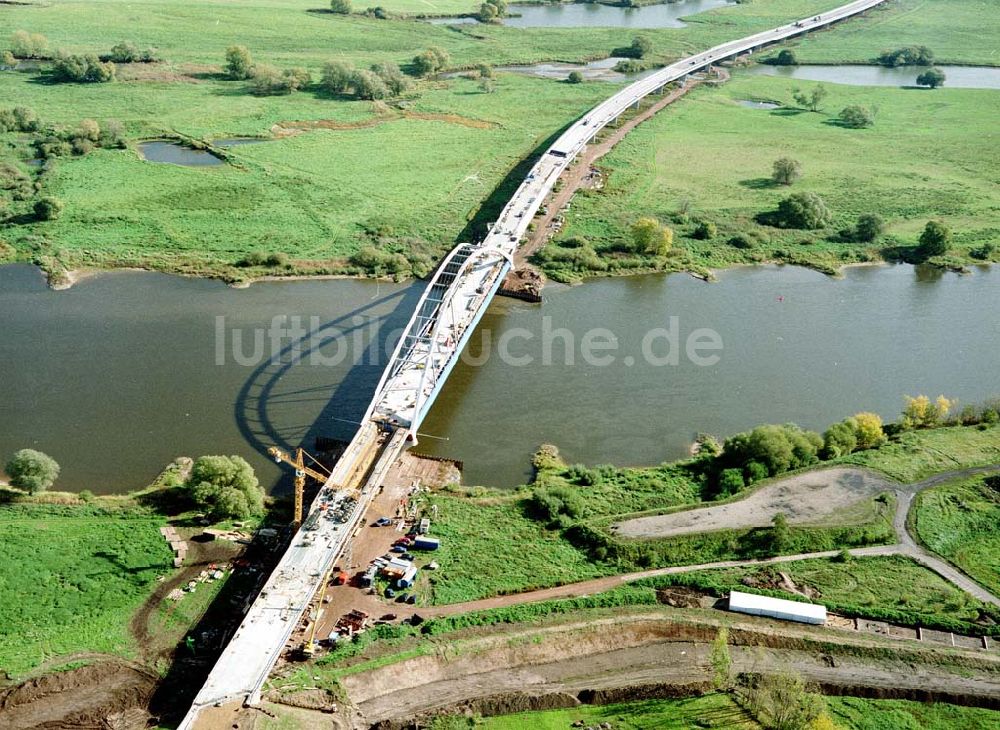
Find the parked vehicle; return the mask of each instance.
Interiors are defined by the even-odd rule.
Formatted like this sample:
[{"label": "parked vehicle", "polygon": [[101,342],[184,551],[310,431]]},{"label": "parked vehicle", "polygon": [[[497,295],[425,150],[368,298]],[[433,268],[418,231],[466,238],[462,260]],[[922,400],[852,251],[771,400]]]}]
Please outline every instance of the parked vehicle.
[{"label": "parked vehicle", "polygon": [[411,594],[406,598],[406,603],[410,605],[414,605],[416,602],[416,596],[415,594]]},{"label": "parked vehicle", "polygon": [[373,523],[373,526],[380,527],[391,525],[392,522],[390,518],[385,517],[381,517]]},{"label": "parked vehicle", "polygon": [[395,545],[390,548],[390,552],[399,554],[407,552],[407,548],[402,545]]},{"label": "parked vehicle", "polygon": [[440,539],[422,535],[415,538],[411,548],[417,550],[435,550],[439,548],[440,544]]}]

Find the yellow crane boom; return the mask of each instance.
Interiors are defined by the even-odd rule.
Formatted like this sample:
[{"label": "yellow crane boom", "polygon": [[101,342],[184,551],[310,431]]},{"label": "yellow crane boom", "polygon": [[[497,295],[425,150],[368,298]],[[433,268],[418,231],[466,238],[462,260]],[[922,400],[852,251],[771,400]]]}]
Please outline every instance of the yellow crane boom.
[{"label": "yellow crane boom", "polygon": [[[268,448],[269,455],[278,463],[287,463],[295,468],[294,493],[294,509],[293,524],[297,527],[301,524],[303,517],[303,495],[306,475],[322,484],[326,482],[328,475],[322,473],[305,465],[305,458],[308,454],[301,448],[297,449],[294,458],[282,450],[276,447]],[[314,457],[308,457],[318,465],[320,464]]]}]

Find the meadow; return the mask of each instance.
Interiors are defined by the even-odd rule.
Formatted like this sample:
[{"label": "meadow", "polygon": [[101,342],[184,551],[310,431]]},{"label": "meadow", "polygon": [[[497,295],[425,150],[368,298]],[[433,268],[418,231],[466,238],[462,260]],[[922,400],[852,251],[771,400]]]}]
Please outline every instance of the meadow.
[{"label": "meadow", "polygon": [[1000,593],[1000,482],[980,477],[955,482],[923,492],[916,497],[914,510],[911,514],[918,537],[926,547],[949,561],[994,593]]},{"label": "meadow", "polygon": [[[687,269],[722,268],[735,264],[774,261],[807,264],[831,273],[844,264],[899,258],[914,248],[927,220],[943,220],[953,231],[952,251],[943,260],[958,266],[974,261],[969,252],[995,243],[1000,224],[995,173],[1000,145],[995,123],[997,93],[992,90],[952,89],[923,90],[825,85],[828,95],[817,112],[802,110],[793,100],[794,88],[817,86],[786,79],[741,75],[737,70],[732,81],[717,89],[700,88],[637,128],[599,163],[607,176],[603,189],[577,195],[560,240],[584,237],[603,259],[602,267]],[[757,221],[757,216],[775,210],[779,201],[793,192],[818,194],[832,213],[832,223],[819,230],[781,229]],[[673,254],[665,258],[632,255],[629,227],[642,216],[653,216],[673,227],[675,233]],[[864,214],[879,214],[887,223],[886,235],[872,244],[854,242],[840,235]],[[577,240],[549,246],[540,257],[548,271],[558,278],[574,278],[589,272],[569,269],[558,254],[579,246]],[[835,123],[840,109],[854,104],[878,110],[874,127],[851,130]],[[790,156],[801,163],[802,178],[790,185],[774,184],[770,178],[774,160]],[[696,239],[696,227],[701,220],[716,224],[718,232],[712,239]],[[740,106],[740,99],[778,102],[783,108],[771,110]],[[995,245],[986,258],[996,257]]]},{"label": "meadow", "polygon": [[173,571],[171,551],[157,529],[165,521],[140,510],[106,510],[101,507],[15,504],[0,507],[0,597],[0,670],[13,677],[23,675],[47,660],[83,653],[97,653],[134,658],[138,650],[129,632],[130,617],[152,591],[157,578]]},{"label": "meadow", "polygon": [[[238,280],[265,274],[365,273],[347,259],[367,243],[421,260],[410,269],[419,275],[457,241],[471,236],[470,222],[496,203],[491,197],[517,163],[529,157],[564,126],[614,90],[601,82],[575,85],[503,74],[494,93],[483,93],[475,80],[449,79],[422,81],[405,98],[387,105],[325,96],[314,87],[287,96],[254,97],[244,82],[226,80],[220,73],[224,49],[235,42],[248,46],[256,62],[308,68],[315,80],[324,62],[340,59],[361,66],[389,60],[403,65],[431,44],[450,53],[449,67],[598,58],[630,42],[635,32],[626,28],[523,29],[494,26],[437,27],[413,20],[334,15],[306,0],[254,0],[248,3],[92,0],[0,6],[5,27],[45,34],[51,49],[103,53],[121,39],[156,48],[163,63],[121,65],[117,82],[109,84],[52,84],[33,70],[0,72],[0,97],[36,109],[45,124],[74,128],[83,118],[124,121],[131,147],[125,150],[98,150],[81,157],[59,158],[38,171],[23,164],[32,154],[18,135],[0,135],[4,156],[32,178],[40,192],[63,200],[67,211],[56,221],[32,221],[29,203],[9,205],[10,222],[0,229],[0,260],[31,260],[53,271],[76,268],[137,266]],[[687,28],[642,31],[653,41],[653,59],[659,61],[835,6],[837,0],[770,0],[727,7],[692,17]],[[223,152],[230,164],[203,170],[143,162],[134,150],[136,140],[164,136],[201,143],[232,135],[269,136],[280,122],[303,122],[322,127],[295,136]],[[447,0],[442,6],[402,0],[383,6],[393,12],[453,12],[461,4]],[[275,269],[235,267],[250,251],[277,256],[285,263]]]}]

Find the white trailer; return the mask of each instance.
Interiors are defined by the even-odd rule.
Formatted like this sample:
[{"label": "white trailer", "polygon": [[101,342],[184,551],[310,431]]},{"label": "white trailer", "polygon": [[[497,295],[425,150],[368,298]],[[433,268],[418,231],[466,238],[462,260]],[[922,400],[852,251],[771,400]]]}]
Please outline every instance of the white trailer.
[{"label": "white trailer", "polygon": [[826,608],[822,605],[775,598],[754,594],[732,591],[729,598],[729,610],[746,614],[819,625],[826,624]]}]

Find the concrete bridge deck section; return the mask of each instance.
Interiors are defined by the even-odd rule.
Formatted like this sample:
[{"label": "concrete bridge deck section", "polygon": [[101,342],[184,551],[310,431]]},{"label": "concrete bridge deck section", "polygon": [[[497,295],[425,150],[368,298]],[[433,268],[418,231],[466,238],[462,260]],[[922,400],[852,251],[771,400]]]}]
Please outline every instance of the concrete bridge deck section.
[{"label": "concrete bridge deck section", "polygon": [[[720,45],[681,60],[622,89],[568,128],[535,164],[480,244],[461,244],[448,255],[429,284],[377,388],[361,426],[311,507],[306,520],[217,662],[179,729],[195,728],[201,708],[239,700],[253,706],[260,702],[262,687],[325,576],[359,526],[388,469],[405,449],[416,442],[418,428],[507,272],[535,214],[561,175],[597,133],[647,96],[663,91],[666,85],[719,62],[863,13],[887,0],[857,0],[826,13]],[[325,516],[340,511],[340,521]]]}]

